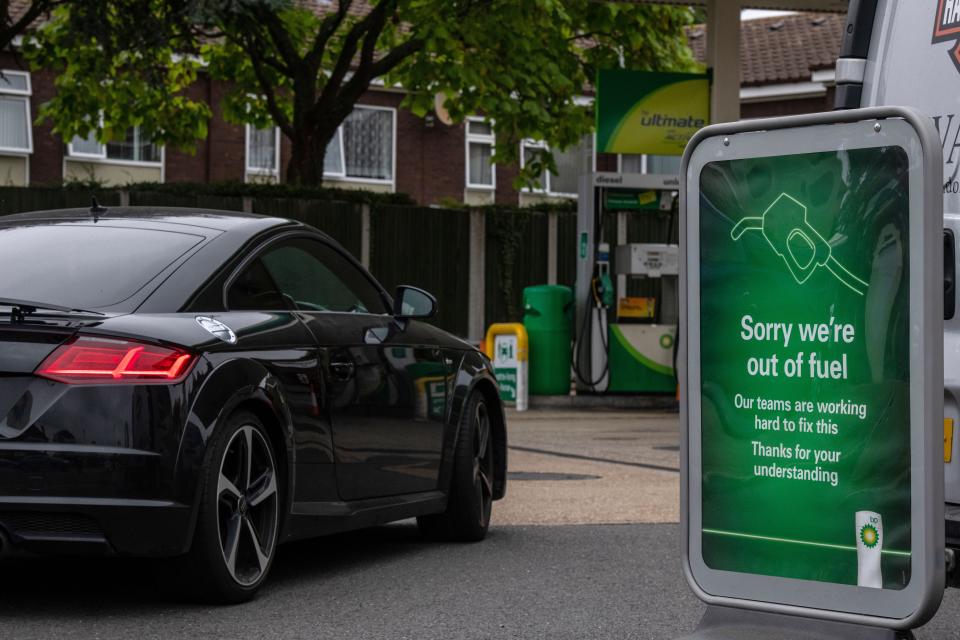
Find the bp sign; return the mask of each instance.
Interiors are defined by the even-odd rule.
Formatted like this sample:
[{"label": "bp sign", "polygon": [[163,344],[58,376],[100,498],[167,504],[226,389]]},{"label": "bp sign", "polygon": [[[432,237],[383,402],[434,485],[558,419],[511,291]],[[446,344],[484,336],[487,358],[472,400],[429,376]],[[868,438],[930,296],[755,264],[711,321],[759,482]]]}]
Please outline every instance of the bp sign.
[{"label": "bp sign", "polygon": [[681,155],[690,137],[709,121],[709,77],[705,74],[695,74],[639,71],[620,69],[599,70],[597,78],[596,133],[596,148],[598,152],[670,155]]},{"label": "bp sign", "polygon": [[693,138],[684,158],[682,283],[684,307],[681,331],[684,444],[684,563],[691,586],[708,603],[897,627],[911,627],[931,615],[943,589],[942,388],[942,215],[940,146],[930,120],[904,110],[874,109],[708,127]]}]

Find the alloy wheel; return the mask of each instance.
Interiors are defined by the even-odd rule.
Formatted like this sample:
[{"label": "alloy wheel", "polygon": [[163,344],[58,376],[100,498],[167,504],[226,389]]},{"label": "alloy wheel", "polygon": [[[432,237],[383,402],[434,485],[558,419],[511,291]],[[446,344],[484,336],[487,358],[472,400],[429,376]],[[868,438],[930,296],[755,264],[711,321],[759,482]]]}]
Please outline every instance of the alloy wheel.
[{"label": "alloy wheel", "polygon": [[278,488],[275,463],[269,446],[261,432],[252,425],[244,425],[232,436],[224,452],[220,467],[217,494],[217,511],[219,538],[224,562],[232,578],[241,586],[251,586],[258,582],[266,572],[275,549],[278,526]]},{"label": "alloy wheel", "polygon": [[482,402],[477,402],[474,418],[474,448],[473,471],[474,487],[478,497],[480,525],[485,528],[489,522],[492,507],[493,487],[493,462],[490,418],[486,405]]}]

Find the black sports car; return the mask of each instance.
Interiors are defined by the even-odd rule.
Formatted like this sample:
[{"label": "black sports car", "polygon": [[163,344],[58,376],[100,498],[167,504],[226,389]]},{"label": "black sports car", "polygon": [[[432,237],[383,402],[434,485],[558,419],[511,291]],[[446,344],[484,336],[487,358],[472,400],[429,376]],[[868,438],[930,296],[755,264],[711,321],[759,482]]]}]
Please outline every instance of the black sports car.
[{"label": "black sports car", "polygon": [[198,209],[104,208],[29,213],[0,217],[0,543],[39,552],[98,553],[175,558],[176,572],[193,595],[231,603],[250,598],[266,580],[278,543],[414,517],[429,537],[469,541],[485,537],[493,501],[504,496],[506,479],[506,423],[489,361],[477,349],[421,321],[434,315],[437,301],[420,289],[399,286],[393,298],[337,243],[308,225],[283,219]]}]

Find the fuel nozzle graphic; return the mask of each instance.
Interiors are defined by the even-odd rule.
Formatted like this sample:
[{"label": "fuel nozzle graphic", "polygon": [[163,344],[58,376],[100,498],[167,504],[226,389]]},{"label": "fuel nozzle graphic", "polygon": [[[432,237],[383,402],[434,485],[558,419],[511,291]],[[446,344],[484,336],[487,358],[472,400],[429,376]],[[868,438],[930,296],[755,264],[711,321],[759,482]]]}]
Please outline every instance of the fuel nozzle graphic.
[{"label": "fuel nozzle graphic", "polygon": [[731,239],[738,241],[745,231],[761,231],[776,254],[783,258],[791,273],[798,283],[803,284],[818,267],[824,267],[845,286],[860,296],[865,294],[868,284],[851,273],[832,256],[830,244],[808,223],[806,206],[788,194],[782,193],[766,210],[761,217],[747,217],[740,220],[731,231]]}]

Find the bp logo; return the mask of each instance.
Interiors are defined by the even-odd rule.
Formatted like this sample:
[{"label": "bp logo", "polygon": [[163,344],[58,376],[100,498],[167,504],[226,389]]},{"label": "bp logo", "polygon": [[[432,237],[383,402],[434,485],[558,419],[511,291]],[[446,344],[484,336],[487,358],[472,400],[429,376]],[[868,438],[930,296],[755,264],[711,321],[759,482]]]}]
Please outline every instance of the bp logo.
[{"label": "bp logo", "polygon": [[669,349],[673,347],[674,343],[674,337],[670,334],[664,334],[660,337],[659,342],[660,346],[664,349]]},{"label": "bp logo", "polygon": [[959,72],[960,70],[960,3],[956,0],[938,0],[932,39],[932,43],[948,41],[954,41],[954,46],[949,52],[950,57]]},{"label": "bp logo", "polygon": [[865,547],[869,549],[875,548],[879,542],[879,532],[872,524],[865,524],[860,531],[860,538]]}]

